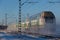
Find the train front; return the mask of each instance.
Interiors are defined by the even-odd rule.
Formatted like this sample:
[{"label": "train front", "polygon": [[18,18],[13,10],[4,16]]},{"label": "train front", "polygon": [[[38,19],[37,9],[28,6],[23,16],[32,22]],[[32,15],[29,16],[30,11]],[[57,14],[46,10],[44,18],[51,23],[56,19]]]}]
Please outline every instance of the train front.
[{"label": "train front", "polygon": [[39,21],[40,27],[42,26],[43,28],[44,29],[39,31],[39,32],[45,35],[54,35],[56,31],[56,19],[54,14],[50,11],[45,11],[41,13]]}]

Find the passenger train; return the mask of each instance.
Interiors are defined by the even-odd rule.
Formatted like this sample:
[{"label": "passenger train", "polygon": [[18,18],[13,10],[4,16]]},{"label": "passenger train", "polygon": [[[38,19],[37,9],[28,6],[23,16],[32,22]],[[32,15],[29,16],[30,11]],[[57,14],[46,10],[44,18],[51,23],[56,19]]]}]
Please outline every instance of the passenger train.
[{"label": "passenger train", "polygon": [[55,34],[56,28],[56,19],[54,14],[50,11],[44,11],[38,14],[32,15],[32,16],[27,18],[25,22],[22,22],[22,29],[23,31],[21,32],[31,33],[42,34],[47,35],[51,35]]}]

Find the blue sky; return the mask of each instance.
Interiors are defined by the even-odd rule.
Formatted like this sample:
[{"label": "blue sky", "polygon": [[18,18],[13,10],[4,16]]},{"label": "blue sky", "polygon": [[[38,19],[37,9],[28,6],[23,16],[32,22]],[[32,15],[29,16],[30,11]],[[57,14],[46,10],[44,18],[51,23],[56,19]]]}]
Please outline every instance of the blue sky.
[{"label": "blue sky", "polygon": [[[28,13],[30,16],[41,12],[44,11],[52,11],[55,15],[58,23],[60,23],[59,19],[60,21],[60,3],[50,3],[47,1],[53,1],[51,0],[27,0],[27,2],[31,1],[34,2],[40,2],[38,3],[30,3],[32,4],[25,3],[22,7],[22,19],[27,17],[26,16]],[[16,21],[16,19],[18,19],[19,6],[18,8],[19,5],[18,2],[19,4],[18,0],[0,0],[0,24],[2,21],[3,18],[4,20],[5,14],[6,12],[8,15],[8,23],[15,23]],[[22,3],[26,1],[26,0],[22,0]],[[55,1],[60,1],[58,0],[52,0]]]}]

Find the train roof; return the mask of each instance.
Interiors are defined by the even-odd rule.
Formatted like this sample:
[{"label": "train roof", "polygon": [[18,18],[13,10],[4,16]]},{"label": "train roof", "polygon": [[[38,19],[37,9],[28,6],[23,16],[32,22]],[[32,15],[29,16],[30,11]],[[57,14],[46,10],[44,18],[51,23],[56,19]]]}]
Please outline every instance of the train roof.
[{"label": "train roof", "polygon": [[46,11],[42,12],[40,16],[45,17],[50,17],[55,18],[55,15],[50,11]]},{"label": "train roof", "polygon": [[55,18],[55,15],[50,11],[43,11],[43,12],[30,16],[29,19],[34,20],[42,16],[45,17],[50,17]]}]

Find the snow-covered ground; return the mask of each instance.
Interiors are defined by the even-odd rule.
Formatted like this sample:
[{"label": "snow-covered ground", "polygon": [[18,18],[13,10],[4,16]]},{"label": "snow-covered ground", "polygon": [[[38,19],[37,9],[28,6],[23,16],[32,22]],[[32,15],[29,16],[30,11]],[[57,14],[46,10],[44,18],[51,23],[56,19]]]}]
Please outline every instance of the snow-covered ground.
[{"label": "snow-covered ground", "polygon": [[22,35],[15,35],[9,34],[2,32],[0,32],[0,40],[45,40],[42,38],[35,38],[30,36]]},{"label": "snow-covered ground", "polygon": [[[50,39],[43,38],[35,37],[28,35],[22,35],[18,34],[18,35],[9,34],[2,32],[0,32],[0,40],[48,40]],[[54,40],[56,39],[51,39]]]},{"label": "snow-covered ground", "polygon": [[[9,34],[2,32],[0,32],[0,40],[49,40],[45,38],[38,38],[33,36],[33,37],[30,35],[15,35]],[[56,35],[59,35],[60,37],[60,25],[56,25]],[[43,30],[42,32],[44,32]],[[41,30],[41,29],[40,28],[40,30]],[[55,40],[55,39],[54,38],[54,40]]]}]

